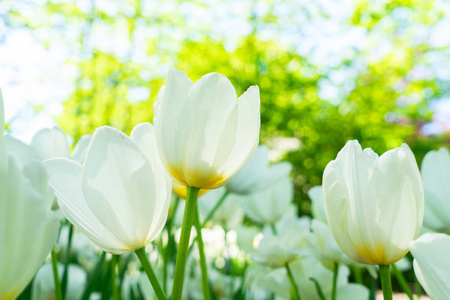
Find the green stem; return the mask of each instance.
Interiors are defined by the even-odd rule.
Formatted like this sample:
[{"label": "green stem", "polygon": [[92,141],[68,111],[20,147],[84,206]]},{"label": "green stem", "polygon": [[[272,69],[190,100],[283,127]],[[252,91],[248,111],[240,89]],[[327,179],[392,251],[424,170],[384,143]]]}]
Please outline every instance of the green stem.
[{"label": "green stem", "polygon": [[149,280],[152,285],[156,295],[159,300],[167,300],[167,298],[158,281],[156,276],[150,263],[147,255],[145,251],[145,248],[142,248],[135,251],[146,273]]},{"label": "green stem", "polygon": [[422,292],[422,287],[416,276],[413,277],[415,277],[414,286],[416,297],[418,299],[420,299]]},{"label": "green stem", "polygon": [[291,300],[301,300],[300,295],[296,284],[292,273],[288,264],[286,262],[286,266],[285,267],[287,271],[288,277],[290,281],[291,285],[291,293],[290,291],[291,296]]},{"label": "green stem", "polygon": [[337,281],[339,269],[339,263],[335,262],[334,265],[333,279],[332,286],[332,294],[331,298],[332,300],[336,300],[337,286]]},{"label": "green stem", "polygon": [[206,217],[202,224],[202,228],[205,227],[206,223],[213,217],[215,213],[223,203],[227,197],[229,193],[230,192],[226,191],[224,193],[216,204]]},{"label": "green stem", "polygon": [[184,213],[182,226],[180,240],[178,249],[175,270],[174,279],[172,291],[172,300],[181,300],[185,270],[186,262],[189,246],[190,236],[194,218],[197,197],[200,189],[195,187],[187,186],[187,191],[186,204]]},{"label": "green stem", "polygon": [[70,223],[68,223],[69,230],[68,239],[66,250],[66,259],[64,265],[64,271],[61,284],[62,286],[62,295],[63,299],[65,299],[68,279],[69,273],[68,275],[68,271],[70,260],[70,254],[73,236],[73,225]]},{"label": "green stem", "polygon": [[164,261],[163,272],[163,285],[164,291],[167,291],[167,285],[168,269],[169,261],[171,260],[172,256],[174,241],[174,239],[172,233],[173,221],[176,215],[177,210],[179,205],[180,199],[178,196],[176,196],[173,210],[171,218],[168,220],[167,225],[167,229],[168,239],[166,248],[163,254]]},{"label": "green stem", "polygon": [[392,289],[390,273],[390,265],[379,265],[379,269],[381,284],[382,287],[384,300],[392,300]]},{"label": "green stem", "polygon": [[119,300],[119,293],[117,288],[116,279],[116,267],[119,256],[115,255],[113,255],[111,259],[111,287],[113,298],[115,300]]},{"label": "green stem", "polygon": [[204,250],[204,245],[201,231],[202,227],[200,223],[199,213],[198,212],[198,207],[195,211],[195,214],[194,223],[197,233],[197,238],[196,238],[198,246],[199,253],[200,259],[200,263],[202,275],[202,283],[204,298],[206,300],[210,300],[211,298],[208,278],[206,258]]},{"label": "green stem", "polygon": [[403,275],[393,263],[392,266],[392,267],[394,275],[402,289],[407,295],[410,300],[413,300],[413,296],[411,291],[408,285],[406,280]]},{"label": "green stem", "polygon": [[93,271],[88,278],[88,280],[86,284],[86,286],[81,299],[83,300],[87,300],[89,299],[95,284],[96,280],[100,277],[102,269],[103,264],[105,260],[106,252],[102,252],[100,256],[100,258],[95,267]]},{"label": "green stem", "polygon": [[58,267],[57,256],[55,250],[55,248],[53,248],[51,252],[52,264],[54,277],[55,291],[55,295],[57,300],[61,300],[63,299],[62,297],[61,286],[58,271]]},{"label": "green stem", "polygon": [[362,271],[360,267],[354,266],[350,266],[352,272],[355,280],[357,284],[363,284]]},{"label": "green stem", "polygon": [[270,224],[270,229],[271,227],[272,232],[274,235],[278,235],[278,234],[275,224]]}]

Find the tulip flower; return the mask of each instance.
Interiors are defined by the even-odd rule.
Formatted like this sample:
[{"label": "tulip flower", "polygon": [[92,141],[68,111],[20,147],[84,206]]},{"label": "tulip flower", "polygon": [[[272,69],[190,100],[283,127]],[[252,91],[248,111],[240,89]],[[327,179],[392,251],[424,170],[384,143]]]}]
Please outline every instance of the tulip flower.
[{"label": "tulip flower", "polygon": [[228,192],[245,195],[260,191],[261,190],[281,179],[288,177],[292,169],[292,167],[290,163],[285,162],[269,165],[269,151],[267,147],[263,146],[259,146],[248,162],[233,178],[226,186]]},{"label": "tulip flower", "polygon": [[288,172],[285,176],[264,189],[248,195],[239,197],[240,199],[237,201],[244,211],[247,216],[253,221],[260,224],[273,224],[279,220],[289,209],[293,202],[293,185]]},{"label": "tulip flower", "polygon": [[449,284],[450,280],[450,261],[448,255],[450,251],[450,236],[443,234],[434,234],[428,233],[423,235],[416,240],[411,242],[410,245],[411,254],[414,256],[414,260],[413,264],[415,273],[419,281],[431,299],[448,299],[450,292],[450,288]]},{"label": "tulip flower", "polygon": [[167,84],[159,93],[156,105],[154,122],[157,144],[161,159],[174,180],[183,185],[188,186],[207,189],[214,189],[226,184],[247,161],[256,149],[259,140],[260,118],[260,107],[259,90],[257,86],[252,86],[241,96],[237,99],[235,89],[226,76],[215,73],[208,74],[204,76],[194,84],[183,72],[173,69],[169,73]]},{"label": "tulip flower", "polygon": [[417,237],[421,228],[423,217],[424,203],[422,181],[414,156],[409,147],[405,143],[401,147],[386,152],[380,157],[369,148],[363,150],[357,141],[349,141],[333,161],[328,164],[323,174],[323,185],[325,208],[329,226],[336,241],[339,246],[347,256],[360,263],[380,265],[380,273],[384,292],[389,290],[386,284],[390,285],[390,279],[383,280],[389,275],[389,266],[402,258],[409,250],[408,243]]},{"label": "tulip flower", "polygon": [[350,258],[361,263],[368,264],[389,265],[401,259],[409,250],[408,243],[417,237],[422,224],[424,206],[422,180],[413,154],[405,143],[401,147],[388,151],[380,157],[369,148],[363,151],[357,141],[349,141],[339,153],[336,159],[328,164],[324,172],[323,183],[324,196],[327,219],[336,241],[341,248]]},{"label": "tulip flower", "polygon": [[208,74],[204,76],[194,84],[183,72],[173,69],[169,73],[167,85],[160,90],[154,108],[154,123],[158,149],[164,164],[174,181],[187,187],[187,193],[186,204],[177,258],[172,297],[175,300],[181,299],[187,253],[192,225],[195,223],[197,231],[203,277],[204,297],[209,298],[209,290],[206,272],[206,264],[203,255],[201,230],[196,203],[197,195],[200,189],[216,189],[228,183],[240,168],[245,164],[255,151],[259,140],[260,118],[260,107],[259,90],[257,86],[252,86],[238,99],[233,86],[226,76],[215,73]]},{"label": "tulip flower", "polygon": [[426,154],[423,160],[421,168],[421,172],[423,180],[425,199],[425,208],[423,225],[425,230],[430,230],[436,232],[450,233],[450,187],[447,182],[448,178],[450,178],[450,153],[446,148],[442,148],[437,151],[431,151]]},{"label": "tulip flower", "polygon": [[107,252],[114,254],[123,254],[129,252],[136,252],[141,260],[148,259],[145,255],[144,247],[159,235],[166,221],[170,202],[172,183],[161,162],[155,144],[152,124],[144,123],[135,127],[131,134],[131,138],[114,128],[105,126],[96,130],[87,151],[86,158],[82,165],[74,161],[63,158],[50,159],[45,162],[51,175],[50,184],[54,189],[59,205],[67,219],[84,233],[100,248]]},{"label": "tulip flower", "polygon": [[3,100],[0,90],[0,230],[0,246],[1,250],[0,261],[0,299],[14,299],[25,289],[41,266],[56,242],[59,228],[59,223],[51,208],[51,199],[47,199],[48,176],[42,163],[38,161],[34,161],[23,166],[15,154],[7,152],[3,144],[4,122]]}]

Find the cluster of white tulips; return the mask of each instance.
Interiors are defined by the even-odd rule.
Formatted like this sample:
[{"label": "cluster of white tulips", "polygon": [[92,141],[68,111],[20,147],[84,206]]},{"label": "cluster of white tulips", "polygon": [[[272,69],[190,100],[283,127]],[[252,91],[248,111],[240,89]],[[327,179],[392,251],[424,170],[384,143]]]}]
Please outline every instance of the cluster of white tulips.
[{"label": "cluster of white tulips", "polygon": [[[362,149],[357,141],[349,141],[325,170],[322,187],[313,187],[309,193],[312,203],[313,218],[297,215],[290,175],[292,166],[285,162],[269,164],[269,150],[263,146],[258,147],[260,124],[260,100],[258,87],[252,86],[238,99],[234,88],[226,77],[215,73],[206,75],[194,84],[183,72],[170,70],[166,87],[161,88],[154,106],[155,116],[152,124],[144,123],[135,127],[129,136],[109,126],[99,127],[92,136],[85,136],[71,149],[65,134],[59,128],[38,131],[29,146],[4,133],[3,100],[0,95],[0,300],[16,299],[26,288],[30,290],[32,299],[223,299],[271,299],[322,300],[369,299],[369,290],[364,284],[349,282],[350,274],[367,270],[374,279],[379,275],[385,299],[392,299],[390,266],[401,280],[401,269],[410,268],[409,260],[402,259],[410,250],[414,258],[414,272],[431,299],[448,299],[450,274],[450,235],[450,188],[450,155],[446,149],[431,152],[425,157],[420,174],[413,154],[406,144],[378,156],[370,149]],[[99,288],[95,281],[106,274],[106,286]],[[412,297],[406,286],[404,291]]]}]

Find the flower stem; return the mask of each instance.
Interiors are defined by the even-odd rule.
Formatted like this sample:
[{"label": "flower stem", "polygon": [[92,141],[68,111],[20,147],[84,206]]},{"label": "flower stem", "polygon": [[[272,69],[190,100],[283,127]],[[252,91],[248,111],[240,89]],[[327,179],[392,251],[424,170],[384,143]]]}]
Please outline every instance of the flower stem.
[{"label": "flower stem", "polygon": [[213,217],[215,213],[218,209],[223,203],[224,201],[227,197],[229,193],[230,192],[226,191],[224,193],[216,204],[206,217],[202,224],[202,228],[204,227],[209,220]]},{"label": "flower stem", "polygon": [[286,268],[289,280],[290,280],[291,286],[290,295],[291,293],[291,300],[301,300],[300,295],[296,284],[292,273],[288,264],[286,263],[285,269]]},{"label": "flower stem", "polygon": [[174,206],[172,213],[172,215],[169,219],[167,223],[167,231],[168,241],[163,253],[164,264],[163,271],[163,285],[164,291],[167,291],[167,287],[168,267],[170,261],[171,261],[172,257],[174,242],[174,238],[172,234],[173,221],[176,215],[180,201],[180,197],[176,196]]},{"label": "flower stem", "polygon": [[408,286],[407,282],[403,275],[393,263],[392,266],[392,267],[394,275],[402,289],[407,295],[410,300],[413,300],[413,296],[411,291],[409,287]]},{"label": "flower stem", "polygon": [[331,298],[332,300],[336,300],[337,286],[337,281],[339,269],[339,263],[335,262],[334,265],[333,279],[332,286],[332,294]]},{"label": "flower stem", "polygon": [[208,278],[207,269],[206,258],[204,250],[204,245],[201,232],[202,226],[201,226],[199,217],[198,208],[195,211],[195,216],[194,223],[197,233],[197,238],[196,238],[198,246],[199,251],[200,261],[202,276],[202,283],[204,298],[206,300],[210,300],[211,298]]},{"label": "flower stem", "polygon": [[116,282],[116,267],[119,256],[115,255],[113,255],[111,259],[111,289],[113,297],[114,300],[119,300],[119,294]]},{"label": "flower stem", "polygon": [[55,291],[55,295],[57,300],[61,300],[63,299],[62,297],[61,286],[58,271],[58,267],[57,256],[55,250],[55,248],[53,248],[51,252],[52,264],[54,277]]},{"label": "flower stem", "polygon": [[174,278],[173,286],[172,291],[172,300],[181,300],[185,270],[187,256],[188,252],[191,230],[192,227],[196,209],[195,210],[197,197],[200,189],[195,187],[187,186],[187,191],[186,204],[184,213],[182,226],[181,233],[177,255]]},{"label": "flower stem", "polygon": [[68,269],[70,261],[70,255],[71,247],[73,236],[73,225],[70,223],[68,223],[68,231],[69,229],[68,240],[66,250],[66,257],[64,265],[64,271],[61,284],[62,294],[63,299],[65,299],[66,292],[67,288],[68,276],[69,276],[68,271]]},{"label": "flower stem", "polygon": [[89,299],[95,284],[95,281],[100,277],[102,269],[103,264],[105,260],[106,252],[102,252],[98,261],[93,271],[88,277],[85,290],[84,291],[81,299],[83,300],[87,300]]},{"label": "flower stem", "polygon": [[144,269],[158,299],[161,300],[167,300],[167,298],[158,281],[152,267],[150,263],[147,255],[145,251],[145,248],[142,248],[135,251],[135,252],[139,259]]},{"label": "flower stem", "polygon": [[392,288],[390,274],[390,265],[379,265],[379,269],[381,284],[382,287],[384,300],[392,300]]}]

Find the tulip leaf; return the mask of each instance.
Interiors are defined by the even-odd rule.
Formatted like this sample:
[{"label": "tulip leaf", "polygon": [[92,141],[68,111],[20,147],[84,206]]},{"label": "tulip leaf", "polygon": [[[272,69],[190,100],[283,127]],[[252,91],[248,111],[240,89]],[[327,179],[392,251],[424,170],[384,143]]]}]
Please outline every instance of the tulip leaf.
[{"label": "tulip leaf", "polygon": [[319,283],[318,282],[315,278],[311,277],[309,277],[309,281],[310,280],[314,282],[317,293],[321,300],[326,300],[326,299],[322,290]]}]

